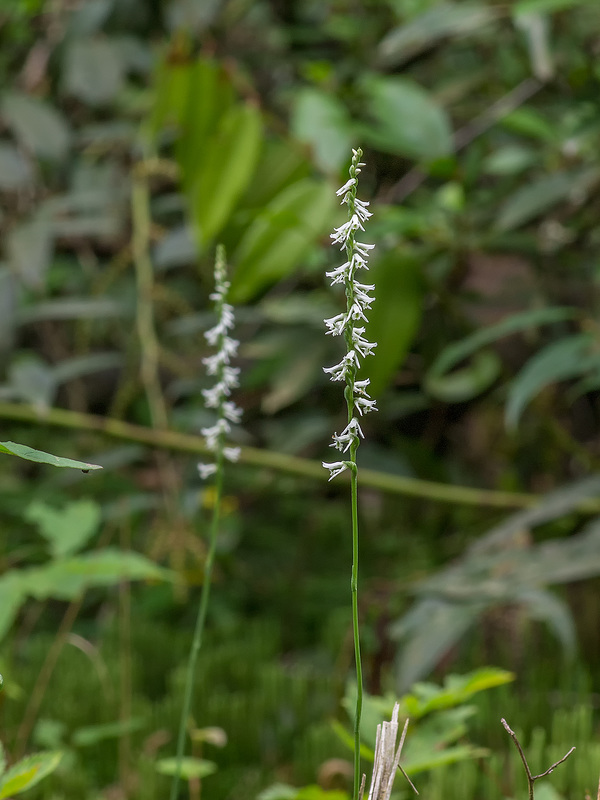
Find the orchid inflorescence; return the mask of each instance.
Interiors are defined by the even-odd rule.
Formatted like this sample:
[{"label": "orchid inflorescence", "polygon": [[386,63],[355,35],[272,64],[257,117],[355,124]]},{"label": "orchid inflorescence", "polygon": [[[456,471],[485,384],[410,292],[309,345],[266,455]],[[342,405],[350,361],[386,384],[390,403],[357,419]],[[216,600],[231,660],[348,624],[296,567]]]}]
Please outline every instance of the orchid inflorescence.
[{"label": "orchid inflorescence", "polygon": [[[365,230],[363,225],[371,215],[367,208],[369,204],[356,197],[360,167],[365,165],[360,161],[362,150],[352,150],[353,156],[349,172],[350,178],[336,193],[348,207],[348,221],[336,229],[331,236],[334,244],[341,244],[341,250],[345,250],[347,262],[325,274],[331,279],[331,285],[344,284],[347,302],[346,311],[326,320],[327,333],[336,336],[343,335],[346,343],[347,352],[338,364],[324,369],[333,381],[345,381],[347,386],[345,393],[348,409],[348,423],[342,433],[333,435],[333,447],[342,452],[353,451],[364,436],[355,412],[360,416],[369,412],[377,410],[375,402],[368,394],[369,379],[357,380],[357,371],[363,358],[373,353],[376,343],[369,342],[364,337],[367,314],[374,300],[370,293],[376,287],[358,282],[356,274],[359,269],[368,270],[367,259],[374,245],[356,241],[356,232]],[[337,461],[331,463],[323,462],[323,466],[330,470],[330,480],[352,465],[347,461]]]},{"label": "orchid inflorescence", "polygon": [[209,298],[214,302],[218,320],[216,325],[203,334],[210,346],[218,348],[215,353],[203,359],[208,375],[217,377],[215,385],[209,389],[202,389],[206,407],[217,411],[217,420],[215,424],[201,429],[208,449],[215,454],[216,463],[199,463],[198,468],[201,478],[205,479],[218,471],[218,463],[224,459],[237,462],[241,448],[225,446],[225,436],[231,432],[231,425],[239,423],[243,411],[228,399],[232,389],[239,385],[239,369],[230,365],[230,360],[237,355],[238,341],[230,337],[229,332],[234,328],[234,315],[232,306],[226,302],[227,294],[230,284],[226,279],[225,252],[223,246],[218,246],[215,263],[215,289]]}]

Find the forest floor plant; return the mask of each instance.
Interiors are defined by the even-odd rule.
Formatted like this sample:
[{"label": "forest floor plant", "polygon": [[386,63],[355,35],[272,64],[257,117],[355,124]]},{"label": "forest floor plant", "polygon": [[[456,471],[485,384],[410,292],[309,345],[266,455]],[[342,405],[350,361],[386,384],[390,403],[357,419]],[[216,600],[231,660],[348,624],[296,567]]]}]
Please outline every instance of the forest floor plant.
[{"label": "forest floor plant", "polygon": [[225,460],[238,461],[240,448],[226,446],[226,437],[231,431],[231,425],[239,423],[242,412],[229,398],[232,389],[238,386],[239,368],[230,366],[231,359],[236,356],[239,342],[228,335],[234,325],[233,307],[226,302],[229,283],[226,278],[225,250],[220,244],[217,248],[214,273],[215,289],[209,298],[214,302],[217,319],[216,325],[204,334],[209,345],[216,348],[216,353],[203,359],[208,375],[217,378],[213,388],[202,390],[206,407],[216,411],[217,419],[214,425],[202,429],[208,450],[215,455],[212,463],[198,463],[200,478],[205,479],[214,475],[215,485],[215,496],[209,534],[209,545],[205,565],[203,583],[194,633],[187,666],[184,695],[178,735],[175,767],[170,796],[171,800],[176,799],[182,773],[186,729],[191,706],[195,671],[204,633],[220,519]]},{"label": "forest floor plant", "polygon": [[357,380],[357,374],[362,358],[372,353],[376,345],[364,339],[366,314],[375,298],[369,294],[375,286],[360,283],[356,276],[359,270],[366,269],[369,252],[375,246],[356,241],[357,231],[364,231],[363,223],[371,216],[366,203],[357,198],[358,176],[361,171],[362,149],[353,150],[349,180],[336,192],[342,203],[347,205],[348,221],[336,229],[331,236],[334,244],[340,244],[347,261],[326,275],[331,279],[331,285],[343,284],[346,297],[346,310],[325,321],[328,334],[345,337],[346,353],[338,364],[324,370],[333,381],[346,381],[344,393],[347,407],[347,425],[340,434],[334,433],[332,446],[343,453],[349,453],[348,459],[323,464],[330,472],[330,480],[349,468],[351,475],[352,561],[351,584],[354,649],[356,671],[357,695],[354,724],[354,766],[353,799],[358,800],[361,786],[360,747],[360,730],[363,689],[358,610],[358,476],[356,457],[360,440],[364,435],[357,417],[377,408],[367,392],[370,379]]}]

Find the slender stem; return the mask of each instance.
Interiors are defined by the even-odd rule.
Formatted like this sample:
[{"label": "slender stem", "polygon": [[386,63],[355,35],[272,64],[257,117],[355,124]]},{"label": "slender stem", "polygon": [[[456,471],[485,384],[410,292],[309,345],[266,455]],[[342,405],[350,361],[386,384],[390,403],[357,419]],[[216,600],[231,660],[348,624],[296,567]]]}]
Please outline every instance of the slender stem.
[{"label": "slender stem", "polygon": [[354,726],[354,787],[353,796],[354,800],[359,800],[361,780],[360,751],[360,734],[363,698],[363,689],[362,666],[360,644],[358,608],[358,562],[359,556],[358,523],[358,477],[356,463],[356,452],[358,444],[354,443],[350,449],[350,460],[352,464],[351,475],[351,502],[352,524],[352,552],[353,556],[351,584],[354,649],[356,672],[357,693]]},{"label": "slender stem", "polygon": [[217,455],[217,471],[215,477],[215,498],[209,536],[209,547],[206,560],[204,577],[192,644],[188,660],[183,703],[178,735],[175,772],[171,787],[170,800],[176,800],[181,776],[182,761],[184,756],[186,727],[190,713],[193,691],[194,679],[198,657],[202,644],[209,600],[213,568],[216,553],[217,537],[220,519],[221,503],[223,485],[224,459],[221,447]]}]

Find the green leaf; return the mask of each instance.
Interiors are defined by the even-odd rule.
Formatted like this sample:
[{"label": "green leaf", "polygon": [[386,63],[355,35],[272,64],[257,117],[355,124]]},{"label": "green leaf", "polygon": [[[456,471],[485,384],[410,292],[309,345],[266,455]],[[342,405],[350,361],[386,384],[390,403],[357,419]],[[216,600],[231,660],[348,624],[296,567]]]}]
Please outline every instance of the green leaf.
[{"label": "green leaf", "polygon": [[471,699],[477,693],[506,684],[514,680],[514,674],[502,669],[491,667],[484,667],[463,675],[446,675],[443,686],[427,683],[418,683],[413,686],[411,694],[405,695],[402,699],[403,710],[412,720],[417,720],[433,712],[454,707],[464,703]]},{"label": "green leaf", "polygon": [[71,600],[79,598],[87,588],[107,587],[116,585],[123,581],[140,580],[156,581],[173,580],[175,576],[171,572],[158,566],[149,559],[139,553],[108,548],[65,559],[55,560],[44,566],[21,570],[22,587],[29,595],[41,600],[49,598]]},{"label": "green leaf", "polygon": [[32,185],[34,176],[31,164],[13,145],[6,143],[0,143],[0,188],[4,191],[13,191],[27,187]]},{"label": "green leaf", "polygon": [[366,114],[371,121],[362,131],[365,139],[372,146],[383,151],[422,161],[431,161],[449,154],[453,151],[452,133],[448,119],[444,111],[422,87],[406,78],[369,76],[363,80],[361,86]]},{"label": "green leaf", "polygon": [[[202,759],[191,757],[184,757],[181,761],[181,776],[184,780],[201,779],[213,774],[217,771],[217,766],[214,762]],[[176,773],[177,765],[177,758],[165,758],[156,762],[155,767],[158,772],[164,775],[172,776]]]},{"label": "green leaf", "polygon": [[91,106],[100,106],[112,102],[123,86],[125,71],[121,52],[110,39],[97,37],[77,37],[68,44],[66,51],[63,72],[63,83],[66,93]]},{"label": "green leaf", "polygon": [[100,465],[93,464],[56,456],[45,452],[33,449],[27,446],[8,441],[6,442],[0,442],[0,453],[5,453],[16,456],[25,460],[41,463],[63,468],[67,468],[80,469],[86,472],[90,470],[103,469]]},{"label": "green leaf", "polygon": [[56,509],[41,501],[34,501],[26,508],[24,516],[27,521],[37,524],[40,534],[50,543],[52,556],[56,558],[71,555],[82,548],[96,532],[100,523],[101,515],[100,507],[93,500],[82,500],[69,503],[62,509]]},{"label": "green leaf", "polygon": [[568,605],[555,594],[540,588],[527,588],[526,590],[518,593],[514,601],[521,603],[526,607],[528,615],[533,619],[544,622],[554,634],[561,644],[567,656],[573,658],[577,649],[577,633],[572,613]]},{"label": "green leaf", "polygon": [[66,156],[70,146],[71,134],[64,117],[52,106],[43,101],[23,93],[11,92],[4,95],[0,108],[2,115],[24,147],[40,158],[56,161],[60,161]]},{"label": "green leaf", "polygon": [[298,793],[298,788],[287,784],[275,783],[263,790],[257,795],[256,800],[295,800]]},{"label": "green leaf", "polygon": [[577,309],[568,307],[550,307],[525,311],[508,316],[499,323],[480,329],[460,341],[450,344],[442,350],[428,371],[428,376],[437,378],[442,376],[459,363],[471,355],[479,349],[513,333],[524,331],[545,324],[549,324],[574,318],[578,313]]},{"label": "green leaf", "polygon": [[70,741],[74,746],[81,747],[92,746],[106,740],[115,739],[140,730],[145,727],[145,720],[141,718],[131,718],[124,720],[119,720],[114,722],[82,727],[74,731]]},{"label": "green leaf", "polygon": [[326,173],[337,173],[348,160],[354,136],[353,124],[345,107],[335,96],[315,88],[304,88],[297,92],[292,110],[291,129],[294,136],[300,141],[310,145],[315,162]]},{"label": "green leaf", "polygon": [[375,284],[375,301],[372,307],[367,328],[367,337],[370,341],[377,342],[377,346],[365,366],[371,381],[370,393],[375,397],[383,391],[404,361],[418,328],[422,316],[425,288],[419,259],[405,252],[390,252],[373,262],[364,277],[365,282]]},{"label": "green leaf", "polygon": [[544,388],[556,382],[579,376],[598,367],[600,363],[600,354],[594,352],[595,339],[592,335],[586,333],[571,335],[548,345],[531,358],[511,384],[509,390],[505,414],[505,421],[508,428],[515,429],[525,408],[534,396]]},{"label": "green leaf", "polygon": [[18,570],[11,570],[0,576],[0,641],[3,639],[12,625],[16,615],[26,598],[27,594],[25,590]]},{"label": "green leaf", "polygon": [[558,172],[550,175],[546,175],[520,188],[506,200],[500,210],[496,224],[497,229],[501,231],[508,231],[521,226],[531,221],[560,202],[568,200],[572,197],[585,198],[590,190],[597,182],[600,176],[598,168],[585,168],[587,169],[570,172]]},{"label": "green leaf", "polygon": [[0,780],[0,800],[10,797],[32,787],[56,769],[62,757],[62,752],[41,752],[23,759],[9,769]]},{"label": "green leaf", "polygon": [[201,58],[187,67],[186,93],[178,119],[180,130],[175,149],[177,161],[180,166],[185,191],[189,192],[204,170],[210,168],[211,152],[211,141],[225,116],[239,112],[239,106],[234,108],[234,94],[231,81],[222,64],[212,59]]},{"label": "green leaf", "polygon": [[48,223],[40,218],[17,225],[7,236],[7,248],[8,258],[15,272],[26,287],[38,290],[45,288],[46,276],[53,254],[53,239]]},{"label": "green leaf", "polygon": [[317,237],[329,230],[335,206],[335,196],[328,184],[307,178],[290,185],[274,198],[248,228],[232,258],[235,268],[231,282],[230,299],[236,303],[246,302],[269,285],[288,276],[309,251]]},{"label": "green leaf", "polygon": [[0,453],[7,453],[12,456],[25,459],[25,461],[34,461],[39,464],[50,464],[54,467],[67,467],[71,469],[80,469],[86,472],[92,469],[103,469],[99,464],[90,464],[86,461],[75,461],[71,458],[61,458],[58,456],[54,456],[49,453],[45,453],[41,450],[36,450],[23,444],[18,444],[15,442],[0,442]]},{"label": "green leaf", "polygon": [[[4,746],[0,740],[0,779],[5,772],[7,764],[5,755]],[[3,679],[0,674],[0,691],[3,686]]]},{"label": "green leaf", "polygon": [[405,691],[417,680],[427,675],[443,655],[461,639],[464,634],[486,608],[485,604],[452,604],[434,599],[427,598],[419,602],[400,620],[391,627],[392,639],[402,640],[397,667],[397,686],[400,691]]},{"label": "green leaf", "polygon": [[462,369],[458,369],[451,373],[440,376],[430,374],[425,378],[424,387],[427,393],[437,399],[450,403],[465,402],[480,394],[489,388],[500,374],[501,364],[499,357],[492,351],[484,350],[474,355],[471,363]]},{"label": "green leaf", "polygon": [[404,25],[394,28],[382,39],[377,49],[377,62],[383,68],[397,67],[434,45],[441,39],[445,37],[463,36],[481,29],[499,16],[495,10],[480,4],[463,2],[459,4],[438,2],[431,8]]},{"label": "green leaf", "polygon": [[207,145],[202,167],[191,186],[193,220],[196,226],[196,233],[202,246],[212,240],[227,222],[238,200],[250,182],[258,159],[263,133],[263,124],[260,110],[251,104],[237,105],[225,114],[215,134]]}]

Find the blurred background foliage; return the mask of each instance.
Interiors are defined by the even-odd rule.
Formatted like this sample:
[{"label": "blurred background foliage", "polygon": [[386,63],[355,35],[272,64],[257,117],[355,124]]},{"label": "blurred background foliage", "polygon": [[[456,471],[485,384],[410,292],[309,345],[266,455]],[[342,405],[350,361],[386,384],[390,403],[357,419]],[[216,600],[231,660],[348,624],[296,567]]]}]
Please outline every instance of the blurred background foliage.
[{"label": "blurred background foliage", "polygon": [[[326,288],[322,273],[337,263],[328,232],[344,218],[333,192],[343,182],[352,146],[366,149],[360,192],[374,213],[365,238],[376,243],[370,276],[377,288],[368,337],[380,343],[369,367],[380,413],[369,418],[360,464],[375,471],[362,487],[361,602],[367,688],[378,711],[419,681],[492,664],[515,672],[515,682],[474,696],[468,736],[464,710],[438,724],[432,746],[466,747],[469,759],[419,777],[426,796],[465,797],[465,788],[499,799],[522,791],[517,763],[498,721],[501,715],[522,732],[534,771],[542,771],[575,743],[580,749],[545,793],[578,798],[595,786],[600,613],[597,481],[600,356],[598,324],[600,7],[595,0],[89,0],[5,0],[0,3],[0,413],[5,439],[104,465],[102,474],[67,474],[5,456],[0,463],[0,669],[6,680],[0,700],[0,736],[12,760],[35,747],[65,752],[57,772],[29,794],[50,800],[163,797],[168,778],[157,775],[155,761],[171,755],[196,596],[203,579],[205,528],[214,495],[198,481],[193,454],[167,438],[169,428],[201,452],[203,366],[215,243],[226,244],[241,343],[243,427],[239,444],[259,453],[230,469],[209,632],[198,675],[192,735],[194,755],[213,761],[202,788],[214,798],[293,797],[292,785],[311,784],[309,795],[346,788],[343,699],[351,662],[348,507],[344,483],[326,484],[316,468],[343,416],[339,387],[329,385],[321,368],[339,359],[321,321],[337,312],[341,301]],[[118,422],[104,432],[87,414]]]}]

